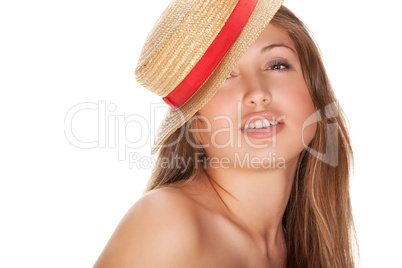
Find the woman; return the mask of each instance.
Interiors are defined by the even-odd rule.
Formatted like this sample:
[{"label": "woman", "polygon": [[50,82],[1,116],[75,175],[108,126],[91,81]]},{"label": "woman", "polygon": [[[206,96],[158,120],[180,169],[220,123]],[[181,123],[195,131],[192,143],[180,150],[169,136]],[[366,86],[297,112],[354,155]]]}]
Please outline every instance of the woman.
[{"label": "woman", "polygon": [[[301,21],[279,1],[243,1],[221,5],[221,1],[173,1],[161,17],[146,41],[136,72],[137,79],[144,86],[162,96],[171,107],[160,127],[155,143],[160,150],[157,163],[144,195],[128,212],[119,225],[94,267],[353,267],[355,263],[353,253],[353,223],[349,194],[349,170],[352,159],[352,151],[343,113],[336,100],[326,74],[318,49]],[[192,22],[195,29],[187,29],[190,41],[182,36],[180,46],[173,42],[169,46],[168,42],[182,33],[175,23],[174,32],[161,36],[160,28],[166,31],[166,23],[176,17]],[[203,31],[205,25],[210,25],[211,40],[199,56],[192,44],[201,44],[206,37]],[[221,12],[215,18],[224,18],[223,24],[215,30],[212,12]],[[235,37],[219,40],[226,29],[229,36],[237,27],[241,30]],[[228,41],[232,45],[220,53],[207,51],[212,47],[225,46]],[[210,11],[208,23],[193,17]],[[234,17],[236,22],[244,20],[244,25],[231,26]],[[165,61],[162,52],[170,51]],[[182,57],[194,58],[195,63]],[[218,59],[217,63],[204,63]]]}]

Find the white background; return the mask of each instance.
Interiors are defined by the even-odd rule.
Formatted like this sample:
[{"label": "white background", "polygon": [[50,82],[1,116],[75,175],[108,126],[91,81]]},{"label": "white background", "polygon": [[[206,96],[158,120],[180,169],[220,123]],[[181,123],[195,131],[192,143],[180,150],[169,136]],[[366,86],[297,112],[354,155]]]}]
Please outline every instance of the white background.
[{"label": "white background", "polygon": [[[118,159],[123,149],[113,148],[113,141],[118,142],[143,140],[150,132],[143,128],[144,137],[138,137],[140,123],[123,124],[132,115],[150,120],[150,103],[162,103],[159,98],[138,85],[134,78],[134,69],[147,34],[169,1],[165,0],[97,1],[84,0],[60,1],[2,1],[0,5],[0,177],[1,181],[0,190],[0,267],[91,267],[94,263],[120,220],[132,204],[140,197],[151,170],[130,168],[128,160]],[[360,246],[362,267],[402,267],[400,256],[402,250],[401,123],[401,92],[402,62],[400,30],[402,14],[394,1],[358,1],[286,0],[285,5],[295,12],[311,29],[321,49],[335,92],[349,119],[355,156],[355,171],[351,185],[352,202]],[[101,148],[83,149],[74,146],[66,139],[64,127],[66,115],[72,107],[81,103],[115,105],[116,111],[105,111],[111,121],[121,119],[120,129],[108,124],[101,130],[117,134]],[[98,111],[87,110],[76,114],[72,128],[76,137],[84,142],[98,139]],[[141,156],[143,166],[149,161],[150,142],[139,148],[125,150]]]}]

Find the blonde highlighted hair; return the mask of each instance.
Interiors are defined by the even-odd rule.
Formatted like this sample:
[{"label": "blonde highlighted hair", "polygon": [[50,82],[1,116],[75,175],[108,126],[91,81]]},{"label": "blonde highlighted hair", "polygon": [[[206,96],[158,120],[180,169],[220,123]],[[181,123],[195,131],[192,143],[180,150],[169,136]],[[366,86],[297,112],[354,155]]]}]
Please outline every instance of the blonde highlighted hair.
[{"label": "blonde highlighted hair", "polygon": [[[337,101],[327,76],[320,52],[305,25],[287,8],[282,6],[270,22],[286,31],[290,37],[297,51],[307,86],[319,117],[316,134],[310,143],[300,154],[297,168],[290,197],[283,218],[283,223],[287,245],[287,260],[286,267],[352,267],[356,265],[355,257],[358,253],[357,239],[355,233],[349,191],[349,180],[351,169],[353,165],[353,155],[345,115]],[[186,123],[169,137],[165,144],[175,143],[175,146],[163,146],[160,150],[155,168],[144,192],[172,184],[188,183],[204,173],[204,169],[200,167],[199,163],[205,155],[203,148],[196,148],[190,144],[188,139],[183,138],[185,133],[196,124],[197,119]],[[175,168],[163,168],[166,161],[173,163],[177,157],[189,161],[181,166],[176,164]],[[197,137],[191,131],[187,137],[192,142],[197,143]]]}]

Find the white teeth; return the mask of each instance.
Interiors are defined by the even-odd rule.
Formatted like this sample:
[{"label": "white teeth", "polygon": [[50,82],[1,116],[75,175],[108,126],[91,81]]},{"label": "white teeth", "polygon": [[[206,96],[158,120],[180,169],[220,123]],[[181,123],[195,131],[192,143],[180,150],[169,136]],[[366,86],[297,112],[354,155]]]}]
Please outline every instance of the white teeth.
[{"label": "white teeth", "polygon": [[264,120],[258,120],[252,123],[248,124],[247,124],[242,128],[245,129],[256,129],[263,128],[279,124],[277,121],[270,121],[266,119],[262,119]]},{"label": "white teeth", "polygon": [[263,119],[263,126],[266,127],[270,126],[270,122],[266,119]]}]

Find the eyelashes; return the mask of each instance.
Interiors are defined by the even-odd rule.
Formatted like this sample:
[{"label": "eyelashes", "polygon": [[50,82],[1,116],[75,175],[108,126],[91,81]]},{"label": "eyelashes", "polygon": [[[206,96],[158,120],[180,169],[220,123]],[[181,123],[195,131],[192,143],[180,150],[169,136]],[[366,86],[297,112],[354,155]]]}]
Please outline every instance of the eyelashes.
[{"label": "eyelashes", "polygon": [[292,65],[287,61],[283,59],[276,59],[268,63],[268,65],[266,69],[274,71],[278,71],[280,72],[288,70],[292,68]]},{"label": "eyelashes", "polygon": [[[293,67],[287,60],[283,59],[275,59],[269,62],[268,62],[264,70],[267,70],[277,72],[282,72],[287,71],[293,68]],[[231,73],[226,79],[227,80],[231,79],[232,78],[237,76]]]}]

